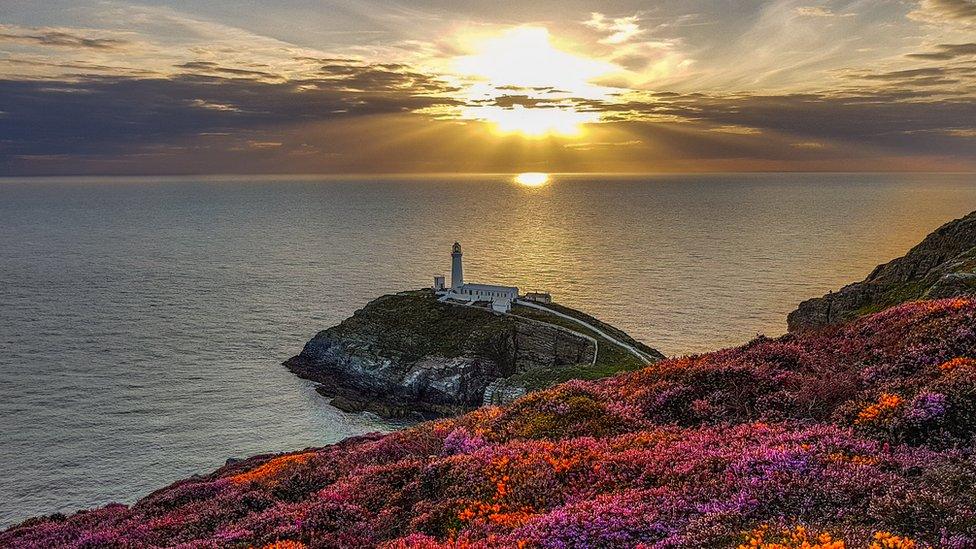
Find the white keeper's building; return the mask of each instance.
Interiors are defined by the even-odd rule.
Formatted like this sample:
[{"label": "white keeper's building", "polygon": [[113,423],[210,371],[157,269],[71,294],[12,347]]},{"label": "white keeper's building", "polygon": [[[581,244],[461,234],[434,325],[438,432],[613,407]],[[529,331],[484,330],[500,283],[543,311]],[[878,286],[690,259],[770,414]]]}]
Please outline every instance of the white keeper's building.
[{"label": "white keeper's building", "polygon": [[493,310],[500,312],[508,312],[511,308],[512,303],[519,297],[519,291],[517,287],[482,284],[465,284],[463,275],[462,254],[460,243],[455,242],[452,251],[452,261],[451,284],[450,288],[445,287],[445,279],[443,275],[435,276],[433,288],[442,300],[452,300],[470,303],[483,302],[489,304]]}]

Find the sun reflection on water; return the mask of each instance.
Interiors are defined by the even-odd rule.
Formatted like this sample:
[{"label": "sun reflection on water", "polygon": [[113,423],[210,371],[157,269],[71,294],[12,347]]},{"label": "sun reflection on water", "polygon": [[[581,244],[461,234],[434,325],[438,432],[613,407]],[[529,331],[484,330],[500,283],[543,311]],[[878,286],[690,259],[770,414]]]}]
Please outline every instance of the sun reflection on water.
[{"label": "sun reflection on water", "polygon": [[550,174],[539,172],[526,172],[518,174],[514,177],[514,182],[520,185],[528,187],[540,187],[549,183],[550,179]]}]

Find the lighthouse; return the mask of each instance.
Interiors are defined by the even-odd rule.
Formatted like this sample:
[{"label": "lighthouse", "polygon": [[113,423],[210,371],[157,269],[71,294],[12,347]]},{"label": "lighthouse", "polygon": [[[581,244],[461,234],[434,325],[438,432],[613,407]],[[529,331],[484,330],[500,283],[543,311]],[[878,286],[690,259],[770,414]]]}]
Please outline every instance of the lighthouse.
[{"label": "lighthouse", "polygon": [[462,257],[461,245],[455,241],[452,251],[452,260],[451,285],[452,289],[457,290],[461,288],[464,284],[463,276]]},{"label": "lighthouse", "polygon": [[440,301],[477,306],[486,307],[499,313],[508,313],[511,309],[512,304],[519,298],[519,292],[517,287],[482,284],[468,284],[464,282],[462,262],[462,253],[460,244],[456,241],[453,246],[451,255],[452,259],[451,285],[450,290],[445,289],[445,276],[439,275],[434,277],[433,289]]}]

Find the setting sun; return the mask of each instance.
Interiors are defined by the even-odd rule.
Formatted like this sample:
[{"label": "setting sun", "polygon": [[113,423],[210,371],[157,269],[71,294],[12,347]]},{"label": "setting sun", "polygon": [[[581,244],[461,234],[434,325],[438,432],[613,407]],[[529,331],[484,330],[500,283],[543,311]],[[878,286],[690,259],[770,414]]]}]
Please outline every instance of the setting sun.
[{"label": "setting sun", "polygon": [[455,59],[455,69],[460,73],[479,77],[493,87],[516,87],[530,89],[553,88],[583,97],[604,96],[605,92],[600,86],[592,85],[590,81],[615,70],[615,66],[609,63],[569,53],[556,47],[548,30],[542,27],[518,27],[506,31],[497,36],[478,42],[476,46],[476,53]]},{"label": "setting sun", "polygon": [[524,172],[526,173],[521,173],[515,176],[514,181],[521,185],[531,187],[537,187],[545,185],[549,182],[550,178],[549,174],[538,172]]},{"label": "setting sun", "polygon": [[474,43],[474,53],[456,58],[453,69],[459,74],[474,81],[467,92],[469,104],[461,109],[461,118],[488,122],[496,133],[503,135],[516,134],[532,138],[551,136],[578,137],[583,133],[583,125],[600,121],[600,113],[580,110],[576,105],[579,100],[598,100],[606,98],[610,92],[608,88],[592,84],[591,80],[612,72],[617,68],[612,64],[570,53],[555,46],[548,30],[541,27],[518,27]]}]

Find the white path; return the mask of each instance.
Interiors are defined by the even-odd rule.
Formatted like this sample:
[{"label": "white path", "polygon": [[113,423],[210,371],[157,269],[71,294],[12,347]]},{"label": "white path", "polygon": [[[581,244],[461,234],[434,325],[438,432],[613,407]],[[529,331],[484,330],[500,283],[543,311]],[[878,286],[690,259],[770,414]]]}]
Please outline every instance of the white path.
[{"label": "white path", "polygon": [[607,340],[626,350],[635,356],[647,363],[655,362],[657,359],[649,356],[633,346],[619,340],[613,337],[602,330],[590,324],[572,316],[565,314],[535,303],[520,299],[515,302],[520,305],[541,310],[554,315],[574,322],[596,333]]}]

